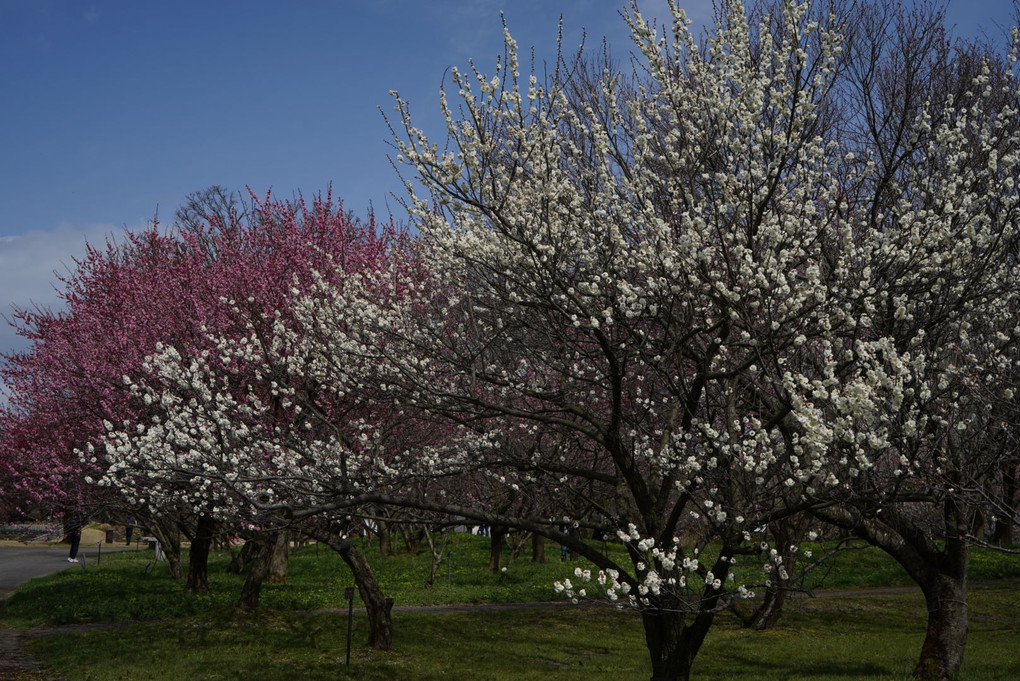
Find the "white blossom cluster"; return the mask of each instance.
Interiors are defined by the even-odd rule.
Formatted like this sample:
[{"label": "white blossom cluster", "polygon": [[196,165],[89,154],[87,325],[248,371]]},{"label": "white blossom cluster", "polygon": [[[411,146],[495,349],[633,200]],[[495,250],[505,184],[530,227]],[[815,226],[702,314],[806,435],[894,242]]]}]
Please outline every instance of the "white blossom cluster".
[{"label": "white blossom cluster", "polygon": [[568,579],[554,581],[554,590],[575,602],[585,598],[605,597],[608,601],[639,609],[651,606],[654,598],[657,604],[662,602],[662,597],[669,595],[672,607],[695,610],[701,602],[726,592],[728,597],[743,599],[753,598],[755,594],[744,585],[729,584],[724,590],[724,581],[734,582],[734,576],[728,568],[737,562],[734,557],[715,559],[709,565],[701,562],[698,549],[693,549],[686,555],[677,537],[667,546],[660,548],[652,538],[642,538],[635,525],[630,524],[627,531],[619,530],[618,537],[636,556],[634,580],[610,567],[593,574],[590,569],[575,568],[574,575],[577,582]]}]

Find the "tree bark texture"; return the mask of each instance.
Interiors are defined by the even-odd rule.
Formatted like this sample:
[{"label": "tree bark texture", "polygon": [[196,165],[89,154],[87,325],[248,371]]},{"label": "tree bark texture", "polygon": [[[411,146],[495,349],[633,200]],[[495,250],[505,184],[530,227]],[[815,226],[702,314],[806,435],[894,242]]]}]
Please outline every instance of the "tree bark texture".
[{"label": "tree bark texture", "polygon": [[766,589],[762,600],[750,602],[742,600],[733,600],[729,605],[730,611],[740,620],[742,627],[757,631],[761,631],[771,628],[779,619],[786,600],[786,590],[779,588],[774,584]]},{"label": "tree bark texture", "polygon": [[787,590],[773,582],[773,586],[766,588],[763,601],[761,605],[756,611],[753,619],[751,623],[751,628],[757,631],[762,631],[772,627],[780,618],[786,598]]},{"label": "tree bark texture", "polygon": [[425,583],[425,588],[432,589],[436,580],[439,568],[442,562],[448,541],[449,535],[444,533],[444,540],[442,546],[437,548],[435,538],[433,532],[426,526],[424,526],[424,536],[426,540],[432,557],[430,571],[429,575]]},{"label": "tree bark texture", "polygon": [[269,583],[280,584],[287,582],[289,557],[290,533],[286,531],[281,531],[276,534],[276,538],[271,548],[271,554],[269,560],[269,567],[267,579]]},{"label": "tree bark texture", "polygon": [[257,544],[251,539],[246,539],[240,550],[235,550],[232,546],[230,549],[230,561],[226,570],[228,574],[241,574],[252,559],[257,549]]},{"label": "tree bark texture", "polygon": [[159,543],[162,552],[167,562],[172,580],[180,580],[183,576],[183,569],[181,559],[181,549],[180,530],[175,520],[162,517],[152,518],[151,532]]},{"label": "tree bark texture", "polygon": [[381,555],[395,555],[395,551],[392,544],[392,536],[391,529],[388,522],[380,520],[377,523],[376,535],[378,535],[380,551]]},{"label": "tree bark texture", "polygon": [[496,525],[492,525],[490,535],[490,558],[487,570],[494,573],[499,572],[502,560],[502,554],[504,543],[508,529],[506,526]]},{"label": "tree bark texture", "polygon": [[694,660],[715,617],[711,612],[701,612],[688,624],[684,613],[672,608],[650,608],[642,611],[642,620],[647,648],[651,659],[652,673],[652,681],[689,681]]},{"label": "tree bark texture", "polygon": [[928,624],[918,663],[913,675],[920,681],[951,681],[956,675],[962,663],[968,630],[967,591],[965,579],[943,574],[937,574],[922,586],[928,610]]},{"label": "tree bark texture", "polygon": [[[771,523],[769,529],[782,562],[773,564],[773,570],[770,576],[769,585],[765,588],[763,600],[755,610],[747,626],[759,632],[772,627],[780,619],[789,591],[797,555],[791,548],[798,537],[803,536],[806,532],[803,522],[796,519],[786,519],[782,521]],[[788,572],[785,579],[781,573],[780,565]]]},{"label": "tree bark texture", "polygon": [[1018,483],[1017,472],[1017,461],[1011,457],[1007,457],[1000,466],[1002,478],[1002,488],[1001,501],[1002,511],[998,514],[994,523],[991,541],[994,545],[1004,548],[1013,547],[1013,531],[1020,513],[1017,502]]},{"label": "tree bark texture", "polygon": [[208,560],[210,551],[215,534],[216,524],[210,516],[200,516],[197,522],[194,536],[191,543],[188,574],[185,590],[190,593],[203,594],[208,594],[210,591],[208,579]]},{"label": "tree bark texture", "polygon": [[392,634],[391,603],[388,603],[368,562],[348,538],[332,537],[326,541],[341,557],[351,570],[361,598],[365,605],[369,623],[369,645],[375,649],[390,649],[392,645]]},{"label": "tree bark texture", "polygon": [[541,535],[536,533],[532,533],[532,563],[546,563],[545,548],[545,538]]},{"label": "tree bark texture", "polygon": [[944,542],[941,546],[921,531],[895,508],[884,509],[883,519],[863,517],[850,508],[813,509],[813,515],[848,530],[886,552],[899,562],[924,593],[928,611],[927,630],[913,677],[919,681],[949,681],[954,678],[962,664],[968,625],[966,578],[969,560],[968,532],[974,521],[971,516],[975,511],[962,506],[950,496],[943,501]]},{"label": "tree bark texture", "polygon": [[262,585],[268,576],[273,546],[276,540],[275,532],[252,541],[255,545],[252,551],[250,567],[241,591],[238,607],[243,610],[250,611],[257,609],[259,605]]}]

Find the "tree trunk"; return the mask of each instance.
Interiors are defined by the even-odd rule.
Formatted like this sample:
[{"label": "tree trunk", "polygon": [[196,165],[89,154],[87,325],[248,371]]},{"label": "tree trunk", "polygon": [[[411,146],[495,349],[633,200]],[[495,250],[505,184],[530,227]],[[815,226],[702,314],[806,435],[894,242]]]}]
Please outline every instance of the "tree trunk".
[{"label": "tree trunk", "polygon": [[966,582],[964,577],[954,577],[939,573],[922,585],[928,609],[928,625],[919,660],[913,676],[920,681],[950,681],[957,673],[962,663],[967,634],[968,623]]},{"label": "tree trunk", "polygon": [[258,549],[257,543],[251,539],[247,539],[239,551],[235,551],[231,547],[231,558],[226,571],[230,574],[241,574],[246,566],[250,563]]},{"label": "tree trunk", "polygon": [[422,526],[410,525],[401,525],[399,529],[402,538],[407,552],[416,556],[421,552],[421,543],[424,538],[425,531]]},{"label": "tree trunk", "polygon": [[172,580],[180,580],[183,576],[183,571],[181,559],[180,531],[176,521],[163,517],[153,517],[151,531],[159,543],[163,555],[167,562]]},{"label": "tree trunk", "polygon": [[432,532],[427,526],[424,526],[424,536],[428,544],[432,558],[430,572],[425,583],[425,588],[429,589],[433,588],[449,539],[449,535],[444,533],[442,546],[437,548],[434,536]]},{"label": "tree trunk", "polygon": [[701,646],[715,616],[710,612],[701,612],[695,617],[695,621],[687,626],[685,614],[678,608],[650,608],[642,611],[642,620],[647,648],[651,659],[652,669],[652,681],[689,681],[692,667],[695,657]]},{"label": "tree trunk", "polygon": [[258,608],[260,601],[261,588],[269,573],[269,569],[272,553],[272,547],[276,540],[275,532],[252,541],[253,545],[250,568],[242,588],[238,607],[245,611],[251,611]]},{"label": "tree trunk", "polygon": [[281,584],[287,582],[289,555],[290,533],[286,531],[276,532],[276,539],[272,545],[267,578],[270,583]]},{"label": "tree trunk", "polygon": [[925,595],[928,614],[928,624],[918,663],[913,675],[920,681],[949,681],[955,677],[961,666],[966,642],[968,623],[966,578],[969,564],[970,546],[966,538],[969,529],[976,524],[978,510],[966,508],[952,496],[944,501],[943,511],[946,528],[946,540],[943,548],[929,556],[922,570],[916,571],[920,578],[916,580]]},{"label": "tree trunk", "polygon": [[976,510],[964,507],[951,496],[943,500],[944,545],[940,547],[926,534],[916,531],[915,520],[900,514],[896,507],[884,509],[883,519],[863,518],[851,508],[832,507],[812,510],[813,514],[852,532],[895,558],[921,588],[925,596],[928,612],[928,625],[914,677],[919,681],[948,681],[956,675],[962,662],[967,632],[967,603],[966,580],[969,558],[968,530],[976,520],[971,516]]},{"label": "tree trunk", "polygon": [[391,613],[392,601],[386,599],[368,562],[349,539],[332,536],[326,541],[341,557],[351,570],[361,598],[365,605],[369,622],[369,645],[375,649],[390,649],[392,645],[392,624]]},{"label": "tree trunk", "polygon": [[546,563],[545,548],[545,538],[541,535],[533,532],[532,537],[532,563]]},{"label": "tree trunk", "polygon": [[751,628],[757,631],[762,631],[771,627],[779,620],[786,598],[787,590],[784,586],[773,581],[773,585],[767,588],[761,605],[755,612],[753,619],[750,624]]},{"label": "tree trunk", "polygon": [[1002,510],[997,516],[994,522],[993,532],[990,541],[996,546],[1007,549],[1013,545],[1013,529],[1018,515],[1016,500],[1018,485],[1016,460],[1010,457],[1006,457],[1001,466],[1002,482],[1002,489],[1001,502]]},{"label": "tree trunk", "polygon": [[392,546],[392,538],[389,523],[381,520],[377,522],[377,530],[376,530],[379,540],[380,554],[385,556],[396,554]]},{"label": "tree trunk", "polygon": [[205,594],[210,593],[208,578],[208,558],[215,533],[216,525],[215,521],[209,516],[199,516],[197,523],[195,533],[191,543],[188,574],[185,590],[190,593]]},{"label": "tree trunk", "polygon": [[490,538],[490,557],[487,570],[494,573],[499,572],[501,564],[504,541],[508,527],[499,525],[493,525],[491,529]]},{"label": "tree trunk", "polygon": [[1013,546],[1013,528],[1014,522],[1010,519],[1005,519],[1000,517],[995,520],[992,534],[990,541],[993,545],[1002,548],[1009,548]]},{"label": "tree trunk", "polygon": [[792,586],[791,580],[798,554],[791,548],[795,540],[806,533],[804,519],[788,518],[769,525],[769,531],[773,538],[773,544],[778,552],[777,557],[768,556],[772,569],[769,575],[769,583],[766,587],[763,600],[754,612],[748,626],[754,630],[761,631],[772,627],[780,618],[789,590]]}]

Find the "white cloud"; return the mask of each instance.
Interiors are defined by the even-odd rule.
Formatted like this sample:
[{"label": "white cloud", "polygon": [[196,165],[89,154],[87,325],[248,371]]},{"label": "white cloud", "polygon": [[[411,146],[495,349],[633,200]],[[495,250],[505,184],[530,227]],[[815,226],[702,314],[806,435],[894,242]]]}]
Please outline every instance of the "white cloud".
[{"label": "white cloud", "polygon": [[84,227],[77,227],[68,223],[63,223],[51,230],[35,230],[20,234],[0,236],[0,313],[5,318],[0,324],[0,352],[5,353],[25,349],[26,344],[7,322],[14,308],[24,309],[38,306],[57,310],[62,304],[55,287],[60,286],[56,273],[66,274],[74,265],[74,260],[85,254],[86,244],[103,245],[109,236],[118,237],[125,230],[110,224],[91,224]]}]

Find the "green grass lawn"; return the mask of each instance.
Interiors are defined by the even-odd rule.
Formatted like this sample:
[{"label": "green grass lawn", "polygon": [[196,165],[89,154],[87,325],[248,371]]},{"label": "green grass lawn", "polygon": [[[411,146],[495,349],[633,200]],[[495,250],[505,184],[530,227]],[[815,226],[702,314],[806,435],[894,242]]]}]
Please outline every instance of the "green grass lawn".
[{"label": "green grass lawn", "polygon": [[[352,678],[368,680],[417,679],[605,679],[646,678],[648,669],[640,624],[633,612],[601,607],[576,607],[555,609],[442,613],[395,612],[395,650],[375,652],[362,645],[367,634],[363,617],[356,616],[351,668],[344,667],[346,623],[345,613],[304,613],[265,611],[250,618],[226,612],[211,616],[179,618],[112,629],[31,639],[29,648],[55,671],[70,680],[110,681],[145,677],[155,681],[241,679],[252,681]],[[776,629],[760,633],[739,628],[731,617],[723,616],[699,655],[694,672],[697,679],[786,679],[790,680],[907,679],[923,637],[923,602],[915,595],[797,600]],[[1020,678],[1020,623],[1013,586],[976,590],[972,596],[973,618],[967,654],[961,680],[988,681]]]},{"label": "green grass lawn", "polygon": [[[209,564],[210,596],[183,595],[181,584],[171,580],[166,563],[150,563],[153,552],[145,550],[105,554],[99,567],[91,565],[85,574],[74,568],[24,585],[9,599],[3,620],[16,626],[161,618],[204,614],[234,608],[244,577],[225,573],[230,556],[225,553],[212,554]],[[559,550],[549,552],[549,562],[539,565],[525,555],[513,562],[505,572],[487,573],[488,539],[462,534],[452,537],[447,560],[443,562],[433,589],[423,588],[431,565],[426,551],[415,555],[405,552],[383,557],[374,546],[365,551],[385,594],[399,605],[429,605],[453,603],[505,603],[562,600],[551,587],[555,580],[573,576],[575,567],[594,567],[585,561],[559,562]],[[344,588],[354,585],[349,569],[335,552],[312,545],[292,553],[288,583],[280,585],[263,584],[261,602],[266,609],[283,610],[327,609],[345,606]],[[623,561],[623,547],[609,545],[606,551],[615,551]]]},{"label": "green grass lawn", "polygon": [[[310,547],[294,554],[288,584],[264,586],[262,611],[249,617],[233,610],[242,578],[225,574],[226,556],[215,557],[210,566],[213,596],[185,596],[160,563],[146,571],[148,552],[117,554],[85,574],[74,569],[25,585],[9,600],[0,620],[15,627],[51,623],[139,620],[120,627],[28,638],[30,650],[68,681],[243,679],[250,681],[336,679],[644,679],[650,674],[639,619],[632,611],[600,606],[449,612],[396,611],[394,615],[395,649],[376,652],[366,647],[367,629],[363,613],[356,609],[351,668],[345,669],[346,611],[308,612],[344,606],[343,590],[352,580],[337,555]],[[925,626],[924,601],[918,593],[793,600],[776,628],[762,633],[741,629],[733,616],[723,612],[695,664],[695,679],[787,679],[796,680],[907,679],[918,653]],[[557,550],[546,565],[536,565],[523,556],[503,574],[486,573],[486,541],[462,535],[454,542],[451,562],[444,563],[433,591],[421,588],[428,571],[427,557],[369,555],[384,590],[400,605],[554,600],[551,582],[569,575],[579,563],[559,563]],[[961,680],[992,681],[1020,676],[1019,557],[976,553],[972,582],[1001,581],[971,591],[971,632]],[[866,550],[842,555],[823,586],[843,589],[901,583],[882,553]],[[886,581],[875,585],[875,574],[886,575]]]}]

